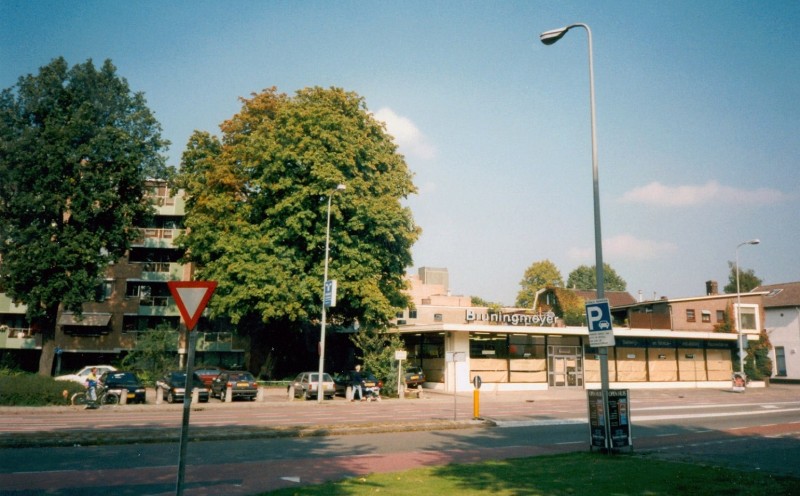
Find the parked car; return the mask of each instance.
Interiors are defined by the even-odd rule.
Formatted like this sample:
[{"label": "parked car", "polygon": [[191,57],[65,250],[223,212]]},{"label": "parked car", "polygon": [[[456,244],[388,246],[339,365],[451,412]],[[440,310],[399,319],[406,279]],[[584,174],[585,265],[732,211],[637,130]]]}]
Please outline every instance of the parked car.
[{"label": "parked car", "polygon": [[425,374],[421,367],[415,366],[411,366],[406,369],[405,376],[405,381],[406,387],[418,387],[422,385],[426,380]]},{"label": "parked car", "polygon": [[[294,392],[292,399],[299,397],[307,400],[317,397],[318,393],[319,372],[301,372],[296,377],[288,387],[287,390],[290,395]],[[335,384],[333,379],[328,373],[324,373],[322,381],[322,390],[323,394],[326,399],[332,399],[336,392]]]},{"label": "parked car", "polygon": [[247,371],[224,371],[211,381],[211,397],[218,397],[221,401],[225,401],[228,387],[231,388],[232,401],[238,398],[248,399],[254,401],[257,397],[259,387],[257,382],[253,375]]},{"label": "parked car", "polygon": [[146,391],[139,378],[135,373],[126,371],[111,371],[103,374],[99,379],[100,386],[109,390],[109,394],[113,394],[113,390],[125,391],[126,399],[126,403],[140,403],[142,404],[146,402]]},{"label": "parked car", "polygon": [[86,377],[91,373],[92,368],[97,368],[97,377],[100,377],[104,373],[117,370],[116,368],[110,365],[91,365],[84,367],[74,374],[68,374],[55,377],[55,379],[60,381],[64,380],[76,382],[83,385],[86,381]]},{"label": "parked car", "polygon": [[[347,397],[347,388],[352,386],[352,376],[355,371],[350,371],[336,374],[334,379],[336,394],[340,394],[343,396]],[[373,374],[367,371],[362,371],[360,372],[362,379],[362,388],[366,394],[367,388],[378,393],[383,386],[382,381],[378,380]]]},{"label": "parked car", "polygon": [[[165,374],[156,384],[157,394],[162,394],[162,398],[167,400],[170,403],[178,402],[183,400],[185,392],[186,380],[186,372],[182,371],[172,371]],[[209,398],[209,391],[204,385],[202,381],[195,372],[193,376],[192,392],[198,390],[199,402],[208,402]]]},{"label": "parked car", "polygon": [[207,389],[211,389],[211,383],[219,374],[223,372],[223,369],[216,367],[203,367],[197,369],[194,371],[203,382]]}]

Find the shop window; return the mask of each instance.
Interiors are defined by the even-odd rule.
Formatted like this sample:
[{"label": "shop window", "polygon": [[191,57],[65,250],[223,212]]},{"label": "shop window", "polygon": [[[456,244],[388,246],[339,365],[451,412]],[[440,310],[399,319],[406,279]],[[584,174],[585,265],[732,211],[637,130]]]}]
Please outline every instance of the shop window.
[{"label": "shop window", "polygon": [[693,309],[687,309],[686,312],[686,318],[687,322],[696,322],[695,310]]}]

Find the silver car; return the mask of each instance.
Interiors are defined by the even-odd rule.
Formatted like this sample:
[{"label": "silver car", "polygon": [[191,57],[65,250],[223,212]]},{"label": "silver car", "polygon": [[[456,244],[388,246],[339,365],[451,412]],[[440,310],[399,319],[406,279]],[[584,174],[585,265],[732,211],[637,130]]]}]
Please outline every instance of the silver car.
[{"label": "silver car", "polygon": [[[302,372],[294,379],[287,389],[290,400],[300,397],[307,400],[318,397],[318,384],[319,372]],[[324,373],[323,377],[322,388],[323,394],[326,399],[332,399],[335,393],[335,385],[333,379],[328,373]]]}]

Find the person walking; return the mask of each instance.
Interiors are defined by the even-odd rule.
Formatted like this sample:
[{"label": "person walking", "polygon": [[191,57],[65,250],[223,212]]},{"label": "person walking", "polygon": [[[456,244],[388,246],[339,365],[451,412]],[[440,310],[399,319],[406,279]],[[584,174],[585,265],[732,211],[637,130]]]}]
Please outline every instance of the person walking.
[{"label": "person walking", "polygon": [[361,373],[361,366],[356,364],[355,369],[351,375],[352,396],[350,400],[351,402],[354,401],[357,391],[360,402],[365,400],[363,394],[363,379]]}]

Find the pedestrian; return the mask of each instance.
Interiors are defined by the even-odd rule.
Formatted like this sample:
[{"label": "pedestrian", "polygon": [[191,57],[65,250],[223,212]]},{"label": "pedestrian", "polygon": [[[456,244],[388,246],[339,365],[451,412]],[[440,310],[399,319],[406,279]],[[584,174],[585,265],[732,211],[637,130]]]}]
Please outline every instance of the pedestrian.
[{"label": "pedestrian", "polygon": [[358,396],[360,401],[364,401],[363,390],[362,386],[363,384],[363,379],[361,373],[361,366],[356,364],[355,369],[351,375],[352,396],[350,400],[352,402],[355,398],[356,392],[358,392]]},{"label": "pedestrian", "polygon": [[88,375],[87,374],[86,383],[87,392],[86,394],[87,398],[87,402],[86,409],[92,409],[97,408],[97,370],[94,366]]}]

